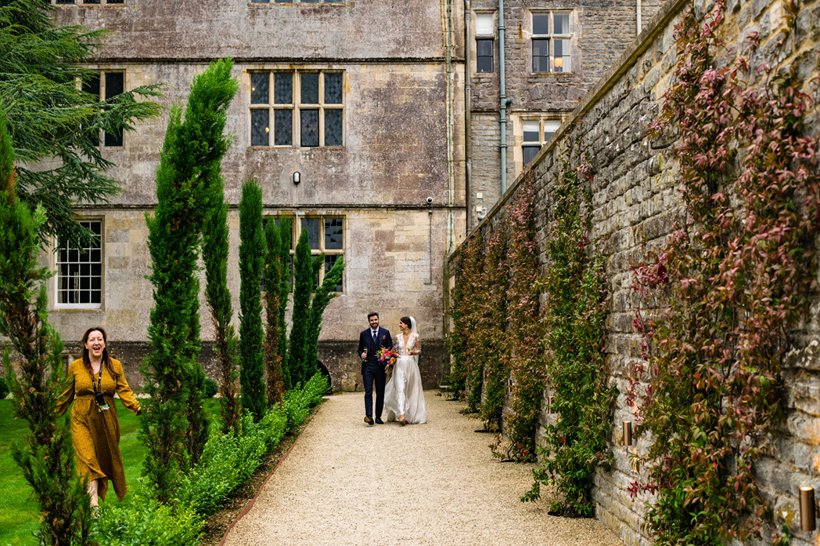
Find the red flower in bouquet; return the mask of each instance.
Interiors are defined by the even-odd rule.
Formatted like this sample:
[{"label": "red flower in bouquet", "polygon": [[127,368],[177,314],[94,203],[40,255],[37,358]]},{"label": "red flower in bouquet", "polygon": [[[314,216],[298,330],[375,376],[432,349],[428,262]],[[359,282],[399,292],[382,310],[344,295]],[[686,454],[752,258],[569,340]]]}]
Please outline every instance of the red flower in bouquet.
[{"label": "red flower in bouquet", "polygon": [[384,363],[388,367],[394,364],[399,354],[391,348],[383,347],[378,351],[378,358],[380,362]]}]

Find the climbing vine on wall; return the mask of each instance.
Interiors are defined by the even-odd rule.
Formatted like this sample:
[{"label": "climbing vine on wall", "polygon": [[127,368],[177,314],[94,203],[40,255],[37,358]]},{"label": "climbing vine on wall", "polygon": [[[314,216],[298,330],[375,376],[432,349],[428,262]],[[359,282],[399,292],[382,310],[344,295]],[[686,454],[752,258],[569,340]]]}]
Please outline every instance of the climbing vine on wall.
[{"label": "climbing vine on wall", "polygon": [[539,314],[539,292],[540,270],[538,261],[534,210],[535,182],[533,174],[530,170],[520,185],[511,205],[509,214],[510,232],[509,248],[506,261],[508,272],[507,308],[508,342],[512,381],[510,389],[510,407],[505,417],[505,431],[509,440],[509,449],[507,456],[515,460],[526,461],[534,460],[536,452],[536,439],[546,380],[542,326]]},{"label": "climbing vine on wall", "polygon": [[594,474],[598,467],[610,468],[612,456],[607,443],[610,432],[610,418],[616,390],[609,385],[605,351],[605,324],[608,308],[603,259],[593,248],[589,239],[591,223],[591,194],[589,186],[593,176],[585,160],[576,170],[567,170],[552,192],[554,221],[547,244],[547,271],[545,280],[546,304],[545,328],[548,349],[547,368],[552,395],[551,411],[556,413],[555,418],[547,427],[541,466],[534,471],[535,481],[532,490],[524,496],[524,501],[539,498],[541,484],[554,483],[561,496],[550,508],[553,513],[571,516],[590,516],[594,514],[592,495]]},{"label": "climbing vine on wall", "polygon": [[507,234],[505,224],[499,224],[488,237],[478,284],[478,291],[472,303],[476,317],[476,327],[471,333],[471,346],[474,351],[473,357],[484,361],[483,399],[478,410],[486,431],[500,431],[508,380],[510,375],[509,360],[505,331],[507,326],[506,313],[507,286],[509,274],[505,261],[505,255],[507,251]]},{"label": "climbing vine on wall", "polygon": [[516,461],[533,460],[546,374],[543,359],[543,339],[539,314],[539,282],[540,273],[535,236],[534,203],[534,178],[531,173],[517,188],[507,215],[501,216],[466,241],[454,263],[456,281],[451,300],[450,313],[453,325],[449,346],[453,362],[450,380],[456,391],[465,393],[469,412],[479,413],[486,430],[501,430],[508,438],[506,450],[498,452],[499,456]]},{"label": "climbing vine on wall", "polygon": [[[638,430],[651,432],[654,441],[646,456],[649,467],[648,481],[631,485],[632,493],[657,492],[656,502],[649,508],[648,523],[659,544],[718,544],[759,534],[766,510],[755,481],[754,467],[767,448],[768,438],[781,406],[781,365],[789,344],[788,329],[804,310],[815,264],[813,250],[819,226],[820,183],[816,174],[817,140],[806,136],[802,125],[808,102],[794,73],[749,67],[747,60],[726,49],[719,34],[726,10],[724,0],[718,0],[702,21],[692,12],[685,14],[676,31],[678,58],[674,81],[666,94],[655,130],[679,133],[673,155],[679,162],[686,217],[655,261],[636,268],[634,286],[643,306],[662,308],[652,320],[643,312],[636,312],[634,324],[645,340],[642,350],[646,365],[635,370],[648,385],[642,390],[636,388],[630,397],[643,420]],[[745,45],[753,52],[757,46],[757,34],[751,33]]]},{"label": "climbing vine on wall", "polygon": [[461,260],[460,275],[456,282],[461,284],[462,294],[454,335],[463,337],[463,349],[461,363],[462,369],[459,373],[464,375],[466,400],[468,405],[467,409],[468,413],[479,413],[482,398],[485,357],[475,336],[479,322],[479,311],[475,305],[476,301],[482,297],[482,285],[483,258],[485,247],[483,238],[480,233],[470,239],[464,248]]}]

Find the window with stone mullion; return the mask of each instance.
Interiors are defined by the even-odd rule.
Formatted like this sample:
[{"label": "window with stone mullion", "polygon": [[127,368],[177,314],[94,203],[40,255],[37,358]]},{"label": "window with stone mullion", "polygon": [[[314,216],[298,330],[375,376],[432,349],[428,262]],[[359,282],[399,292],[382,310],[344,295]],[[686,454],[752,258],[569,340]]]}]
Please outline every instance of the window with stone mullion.
[{"label": "window with stone mullion", "polygon": [[532,69],[533,73],[546,72],[560,73],[572,71],[571,51],[572,41],[571,16],[569,12],[550,11],[546,12],[535,12],[531,14],[532,28],[532,38],[531,42],[532,50]]},{"label": "window with stone mullion", "polygon": [[[308,240],[313,256],[323,255],[323,267],[319,268],[314,279],[314,287],[319,286],[324,279],[325,274],[331,269],[333,265],[344,253],[343,217],[323,216],[321,217],[303,217],[300,224],[302,230],[306,230],[308,234]],[[343,286],[341,282],[336,288],[337,292],[343,292]]]},{"label": "window with stone mullion", "polygon": [[302,147],[343,146],[343,73],[327,71],[266,71],[250,73],[251,85],[250,117],[251,125],[251,146],[293,146],[295,141]]},{"label": "window with stone mullion", "polygon": [[494,15],[490,13],[478,13],[476,16],[475,30],[476,36],[476,73],[490,73],[494,72]]},{"label": "window with stone mullion", "polygon": [[523,122],[522,146],[522,157],[524,166],[528,165],[538,154],[542,147],[551,140],[553,136],[560,126],[560,120],[554,119],[542,119],[538,120],[529,120]]},{"label": "window with stone mullion", "polygon": [[79,223],[93,234],[92,240],[87,247],[77,247],[66,241],[59,242],[55,254],[55,268],[56,298],[58,306],[94,308],[100,307],[102,298],[102,220],[84,220]]},{"label": "window with stone mullion", "polygon": [[[109,100],[124,92],[125,76],[124,72],[118,71],[101,71],[84,80],[81,85],[83,91],[99,98],[100,101],[104,101]],[[114,132],[104,132],[102,141],[105,147],[119,147],[123,146],[124,133],[122,128]],[[101,141],[100,134],[98,130],[89,131],[89,139],[93,141],[96,146],[100,146]]]}]

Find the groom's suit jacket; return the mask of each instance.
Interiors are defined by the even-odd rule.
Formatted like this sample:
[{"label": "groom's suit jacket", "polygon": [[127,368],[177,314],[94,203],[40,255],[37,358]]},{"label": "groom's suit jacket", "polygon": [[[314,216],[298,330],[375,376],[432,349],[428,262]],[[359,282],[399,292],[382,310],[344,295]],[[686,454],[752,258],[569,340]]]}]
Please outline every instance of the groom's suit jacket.
[{"label": "groom's suit jacket", "polygon": [[393,348],[393,341],[390,332],[385,328],[379,327],[375,343],[372,337],[370,327],[361,332],[359,342],[357,355],[359,355],[363,352],[367,351],[367,356],[364,362],[373,363],[378,363],[378,353],[381,348]]}]

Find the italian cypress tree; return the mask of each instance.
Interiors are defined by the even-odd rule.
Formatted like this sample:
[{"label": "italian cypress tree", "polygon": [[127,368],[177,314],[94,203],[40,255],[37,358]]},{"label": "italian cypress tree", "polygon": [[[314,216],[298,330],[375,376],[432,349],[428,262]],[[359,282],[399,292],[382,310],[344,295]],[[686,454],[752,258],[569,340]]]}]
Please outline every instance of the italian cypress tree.
[{"label": "italian cypress tree", "polygon": [[287,218],[282,218],[279,226],[280,240],[280,246],[278,250],[279,259],[283,266],[283,273],[282,282],[280,286],[280,292],[279,323],[283,326],[279,331],[279,353],[282,357],[282,376],[284,388],[287,392],[292,386],[291,372],[288,367],[288,359],[287,355],[288,347],[288,334],[286,326],[286,310],[292,286],[292,276],[291,257],[290,253],[292,244],[292,235],[293,225],[291,219]]},{"label": "italian cypress tree", "polygon": [[267,388],[266,392],[268,405],[271,406],[283,399],[285,387],[282,369],[285,355],[280,352],[280,342],[282,331],[287,327],[279,314],[282,307],[282,285],[286,283],[285,274],[288,264],[282,261],[280,252],[281,244],[281,227],[273,221],[269,221],[265,228],[266,247],[264,273],[266,292],[266,312],[267,326],[265,334],[265,361],[267,373]]},{"label": "italian cypress tree", "polygon": [[239,253],[240,275],[240,343],[241,361],[240,376],[242,405],[258,421],[263,417],[266,408],[264,378],[264,362],[261,293],[261,282],[263,271],[265,243],[262,225],[262,201],[261,188],[254,182],[246,182],[243,186],[240,208],[240,246]]},{"label": "italian cypress tree", "polygon": [[[313,376],[318,370],[318,339],[320,334],[324,311],[331,300],[337,295],[336,288],[340,284],[345,266],[343,258],[339,257],[325,276],[322,283],[315,293],[309,309],[307,329],[304,343],[305,349],[304,363],[302,367],[305,371],[306,380]],[[324,266],[323,261],[318,263],[320,268]]]},{"label": "italian cypress tree", "polygon": [[6,127],[4,110],[0,107],[0,333],[8,338],[19,358],[14,366],[7,349],[3,356],[6,380],[14,397],[14,414],[28,423],[30,432],[23,441],[12,445],[12,454],[37,497],[42,517],[42,524],[39,532],[41,543],[56,545],[87,544],[90,527],[90,506],[84,483],[75,477],[72,445],[66,420],[56,418],[57,404],[65,384],[66,370],[61,354],[63,346],[59,336],[47,323],[47,300],[43,283],[48,274],[36,264],[39,250],[38,227],[46,220],[41,208],[33,215],[26,204],[20,202],[15,195],[14,153]]},{"label": "italian cypress tree", "polygon": [[295,387],[306,382],[308,378],[305,366],[305,342],[309,318],[310,299],[312,291],[314,274],[313,261],[309,244],[307,231],[302,229],[296,249],[294,259],[294,267],[295,277],[292,318],[292,324],[288,346],[288,369],[291,375],[291,386]]},{"label": "italian cypress tree", "polygon": [[101,31],[90,32],[78,26],[57,27],[51,17],[53,8],[48,0],[4,0],[0,4],[0,101],[7,106],[8,129],[16,148],[17,196],[34,210],[38,204],[44,206],[46,221],[38,225],[41,238],[57,233],[60,239],[78,240],[86,230],[76,223],[73,208],[76,203],[103,203],[118,190],[118,182],[105,174],[112,165],[103,155],[98,143],[102,133],[115,134],[132,129],[132,122],[159,114],[158,104],[138,101],[138,96],[157,96],[157,86],[139,87],[101,101],[99,94],[85,92],[100,73],[81,66],[89,62],[105,34]]},{"label": "italian cypress tree", "polygon": [[206,271],[206,296],[213,318],[216,351],[219,361],[219,373],[220,409],[223,433],[229,431],[237,425],[240,414],[238,380],[238,358],[239,344],[237,335],[231,320],[233,314],[231,296],[227,286],[227,263],[229,247],[228,239],[227,210],[223,194],[223,184],[220,178],[219,184],[214,184],[210,191],[210,199],[203,237],[204,259]]},{"label": "italian cypress tree", "polygon": [[219,60],[194,79],[184,121],[180,107],[172,108],[157,175],[157,192],[158,204],[153,216],[146,216],[149,232],[148,245],[154,265],[150,278],[154,285],[154,301],[148,331],[153,351],[145,360],[142,370],[151,399],[146,401],[147,411],[143,421],[142,436],[148,448],[144,471],[156,489],[159,500],[167,501],[171,497],[181,471],[197,460],[207,438],[207,423],[201,403],[204,376],[198,358],[200,346],[197,262],[208,199],[208,189],[214,176],[219,176],[220,161],[230,143],[223,135],[226,110],[236,91],[236,82],[230,78],[231,60]]},{"label": "italian cypress tree", "polygon": [[[207,183],[206,194],[207,203],[203,236],[203,257],[206,275],[206,298],[210,309],[214,327],[215,349],[219,363],[219,373],[220,409],[223,433],[238,425],[240,413],[238,381],[238,361],[239,341],[234,327],[231,323],[233,313],[231,296],[227,283],[227,265],[229,250],[229,236],[227,220],[227,207],[224,197],[224,181],[219,170],[220,157],[212,167]],[[218,123],[224,128],[225,120],[225,112],[223,111]],[[236,90],[236,80],[231,78],[229,82],[233,87],[232,97]],[[228,78],[229,72],[222,74]]]}]

